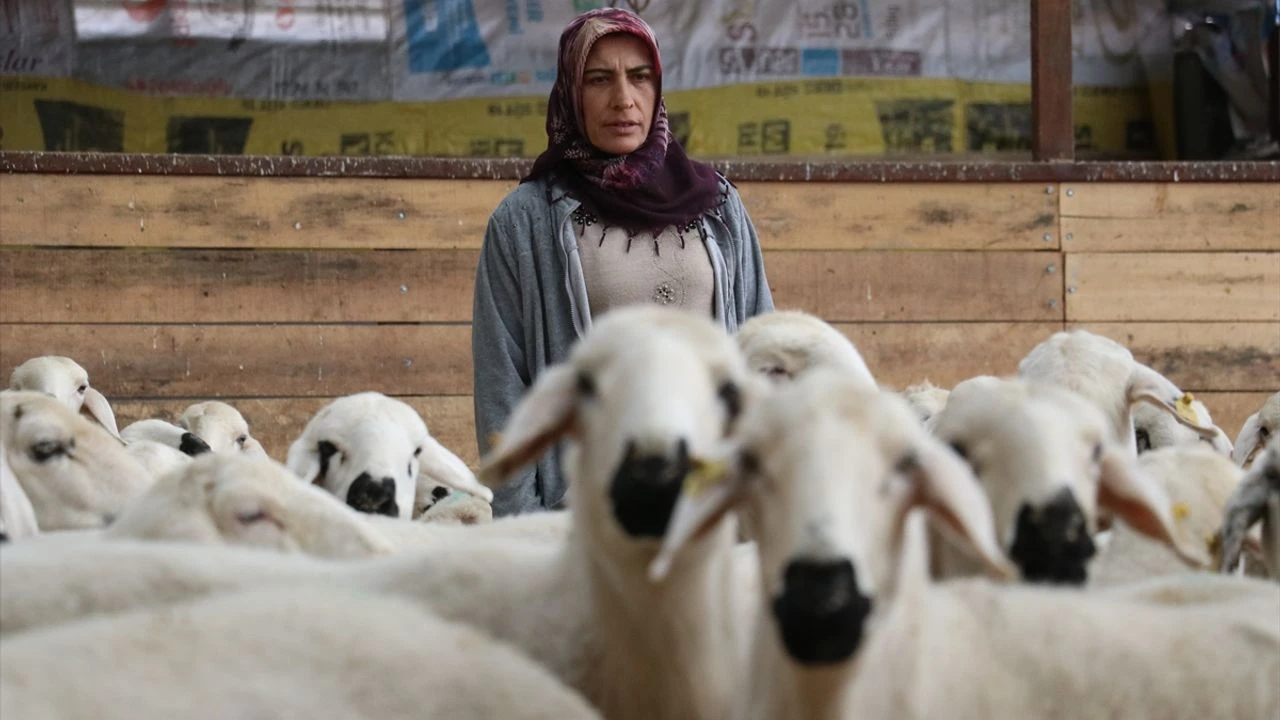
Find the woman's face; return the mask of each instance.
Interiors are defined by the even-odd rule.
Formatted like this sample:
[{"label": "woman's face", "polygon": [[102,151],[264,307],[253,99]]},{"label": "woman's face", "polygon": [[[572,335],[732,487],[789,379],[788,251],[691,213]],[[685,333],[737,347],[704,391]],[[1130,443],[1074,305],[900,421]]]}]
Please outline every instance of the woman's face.
[{"label": "woman's face", "polygon": [[649,133],[657,94],[653,61],[645,42],[628,34],[618,33],[604,36],[594,43],[585,64],[581,99],[585,132],[590,143],[601,151],[619,155],[631,153],[642,145]]}]

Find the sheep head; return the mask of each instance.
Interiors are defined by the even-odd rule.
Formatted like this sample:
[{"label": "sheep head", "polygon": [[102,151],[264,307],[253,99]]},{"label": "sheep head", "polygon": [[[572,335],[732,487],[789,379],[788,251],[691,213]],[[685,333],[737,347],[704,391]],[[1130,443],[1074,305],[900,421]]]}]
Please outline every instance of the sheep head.
[{"label": "sheep head", "polygon": [[1139,471],[1134,457],[1115,438],[1105,414],[1083,397],[1057,385],[985,376],[961,382],[952,391],[944,410],[934,418],[933,433],[966,459],[981,482],[992,505],[998,535],[1004,548],[1021,568],[1025,580],[1079,584],[1086,581],[1088,564],[1097,551],[1092,538],[1098,527],[1099,507],[1115,513],[1138,531],[1171,546],[1188,564],[1203,565],[1208,561],[1202,549],[1176,541],[1171,503],[1158,482]]},{"label": "sheep head", "polygon": [[575,522],[583,521],[597,529],[593,544],[656,550],[685,480],[733,429],[740,412],[767,384],[750,373],[731,337],[709,318],[680,310],[645,305],[620,308],[603,315],[574,347],[566,361],[547,369],[514,409],[495,447],[483,461],[480,476],[488,484],[499,482],[537,458],[558,440],[569,439],[565,458]]},{"label": "sheep head", "polygon": [[759,524],[755,532],[765,602],[781,645],[793,662],[804,667],[849,662],[877,623],[877,608],[887,605],[899,588],[904,523],[913,510],[925,510],[962,537],[1002,578],[1017,575],[996,542],[990,509],[975,478],[965,463],[922,427],[907,404],[897,394],[865,385],[829,369],[820,369],[780,388],[748,411],[736,436],[722,446],[727,469],[724,480],[686,488],[660,554],[650,568],[655,581],[663,578],[691,539],[701,534],[731,510],[749,508]]},{"label": "sheep head", "polygon": [[9,389],[39,392],[56,398],[77,413],[84,410],[113,436],[119,439],[119,432],[114,414],[108,401],[99,391],[89,385],[89,377],[87,371],[72,359],[64,356],[40,356],[26,361],[12,371]]},{"label": "sheep head", "polygon": [[104,533],[107,537],[253,546],[285,552],[301,552],[324,557],[350,558],[391,553],[390,543],[366,523],[364,516],[317,487],[300,482],[284,466],[271,459],[224,453],[210,453],[200,456],[180,470],[162,476],[148,492],[122,512]]}]

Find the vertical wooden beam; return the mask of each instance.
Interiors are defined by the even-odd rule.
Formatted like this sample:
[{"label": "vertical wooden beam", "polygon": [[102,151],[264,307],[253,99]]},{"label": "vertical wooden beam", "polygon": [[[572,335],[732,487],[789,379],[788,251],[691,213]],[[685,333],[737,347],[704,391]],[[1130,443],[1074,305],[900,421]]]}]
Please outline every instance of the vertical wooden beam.
[{"label": "vertical wooden beam", "polygon": [[1070,161],[1074,159],[1074,134],[1072,104],[1072,79],[1071,0],[1031,0],[1031,14],[1032,150],[1036,161]]},{"label": "vertical wooden beam", "polygon": [[[1280,143],[1280,15],[1278,13],[1268,41],[1268,65],[1269,75],[1268,88],[1269,102],[1269,121],[1271,138]],[[1280,5],[1276,10],[1280,13]]]}]

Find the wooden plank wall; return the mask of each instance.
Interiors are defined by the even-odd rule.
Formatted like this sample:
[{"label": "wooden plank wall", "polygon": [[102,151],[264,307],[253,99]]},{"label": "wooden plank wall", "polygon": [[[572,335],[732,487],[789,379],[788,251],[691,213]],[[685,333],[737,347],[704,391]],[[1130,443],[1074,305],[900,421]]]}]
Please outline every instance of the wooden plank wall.
[{"label": "wooden plank wall", "polygon": [[[114,404],[122,425],[144,417],[172,417],[190,402],[219,397],[239,406],[272,455],[280,459],[312,413],[335,396],[371,389],[402,397],[420,410],[437,437],[474,463],[469,324],[474,266],[488,215],[514,182],[490,181],[17,175],[0,177],[0,368],[6,373],[29,356],[60,353],[77,359]],[[1086,326],[1129,344],[1138,356],[1203,398],[1232,438],[1244,418],[1280,387],[1280,186],[1273,184],[741,183],[741,191],[763,241],[769,278],[778,307],[801,307],[833,321],[857,343],[882,381],[899,387],[926,378],[947,386],[975,374],[1007,374],[1035,343],[1066,326]]]}]

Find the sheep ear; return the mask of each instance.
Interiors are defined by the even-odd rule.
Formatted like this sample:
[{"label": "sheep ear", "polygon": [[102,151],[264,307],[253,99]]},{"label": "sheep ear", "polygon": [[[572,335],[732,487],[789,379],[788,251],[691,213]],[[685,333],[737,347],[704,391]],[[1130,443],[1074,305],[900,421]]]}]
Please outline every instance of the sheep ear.
[{"label": "sheep ear", "polygon": [[1248,416],[1239,433],[1231,456],[1234,463],[1240,467],[1244,467],[1265,447],[1265,441],[1262,435],[1261,411]]},{"label": "sheep ear", "polygon": [[649,566],[650,581],[658,582],[666,578],[676,557],[684,547],[713,528],[732,509],[745,499],[749,483],[749,475],[721,460],[695,460],[690,474],[684,479],[682,490],[668,524],[660,550]]},{"label": "sheep ear", "polygon": [[564,435],[574,431],[576,418],[577,372],[570,364],[559,364],[545,371],[518,403],[505,423],[504,431],[496,441],[496,446],[483,458],[478,476],[481,483],[488,486],[497,485],[514,473],[535,460]]},{"label": "sheep ear", "polygon": [[914,506],[926,509],[933,520],[964,540],[977,555],[992,576],[1002,579],[1016,579],[1020,574],[999,546],[990,503],[969,466],[955,453],[935,440],[924,445],[900,464],[900,470],[912,483],[913,492],[899,521],[905,522],[906,515]]},{"label": "sheep ear", "polygon": [[1229,499],[1224,510],[1222,523],[1215,538],[1219,571],[1228,572],[1236,566],[1243,551],[1251,545],[1254,552],[1261,551],[1261,542],[1249,536],[1250,528],[1263,516],[1269,490],[1261,473],[1249,472],[1239,484]]},{"label": "sheep ear", "polygon": [[1187,564],[1193,567],[1207,567],[1210,561],[1204,549],[1181,542],[1174,528],[1173,508],[1170,499],[1159,483],[1140,470],[1132,459],[1114,449],[1104,451],[1100,460],[1101,471],[1098,495],[1098,506],[1112,511],[1138,532],[1167,545]]},{"label": "sheep ear", "polygon": [[479,497],[491,503],[493,498],[492,490],[481,484],[464,461],[433,438],[428,434],[420,455],[419,483],[424,475],[430,480],[459,491]]},{"label": "sheep ear", "polygon": [[95,388],[90,387],[86,390],[83,408],[116,439],[124,442],[120,435],[112,408],[106,398]]},{"label": "sheep ear", "polygon": [[1178,422],[1194,430],[1202,436],[1212,441],[1218,433],[1217,427],[1202,425],[1191,403],[1195,398],[1189,393],[1185,393],[1172,382],[1156,371],[1144,365],[1136,364],[1129,380],[1127,396],[1130,405],[1136,402],[1141,401],[1166,411]]}]

